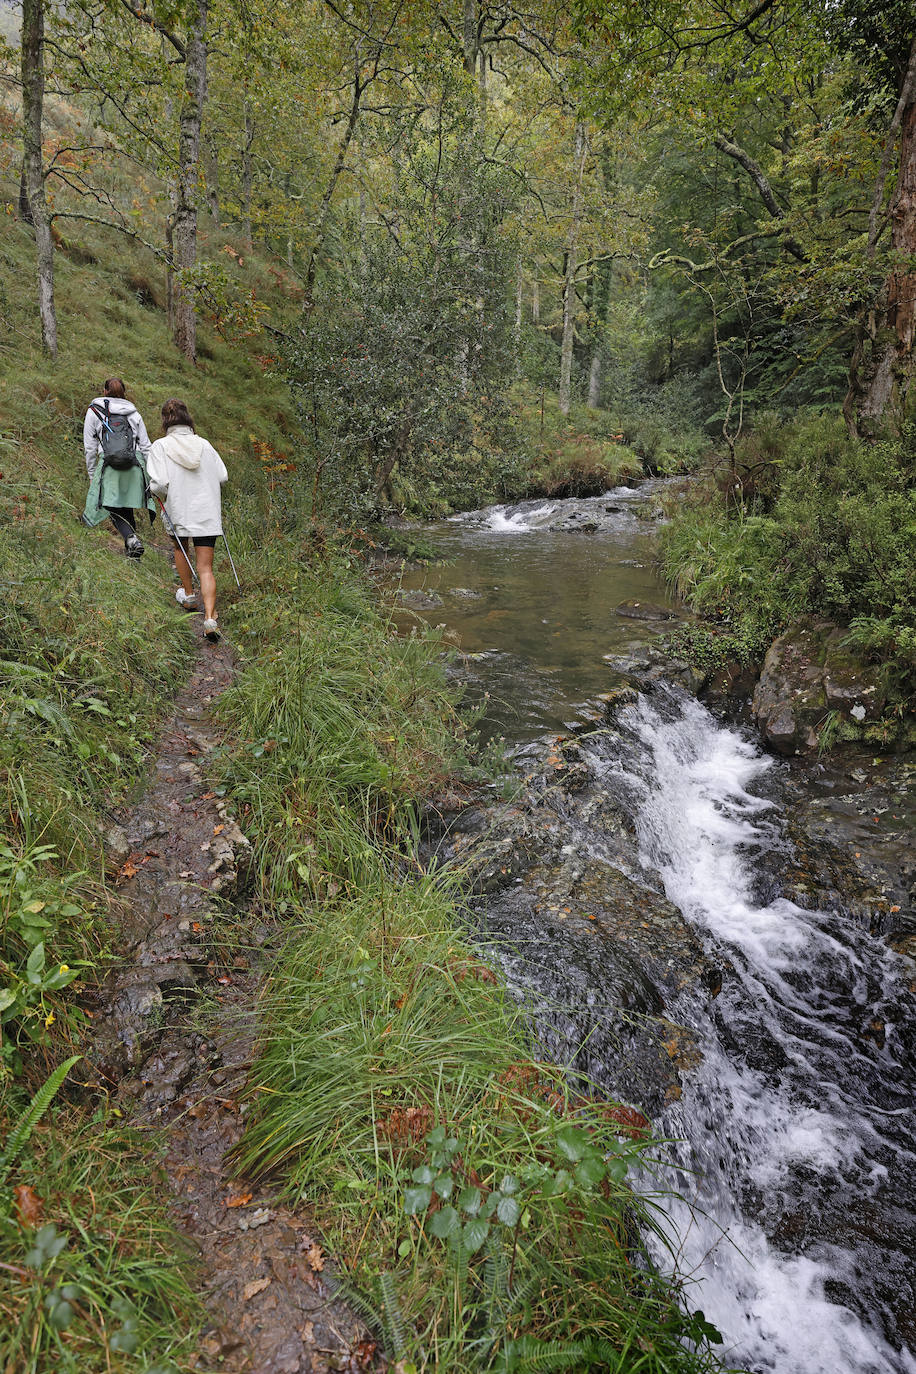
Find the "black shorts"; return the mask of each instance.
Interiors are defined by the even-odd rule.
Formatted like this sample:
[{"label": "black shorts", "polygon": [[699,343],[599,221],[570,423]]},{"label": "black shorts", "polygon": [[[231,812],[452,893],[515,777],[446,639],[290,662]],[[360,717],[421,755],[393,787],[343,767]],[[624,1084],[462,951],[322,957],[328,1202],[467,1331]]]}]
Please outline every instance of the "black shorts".
[{"label": "black shorts", "polygon": [[202,547],[215,548],[216,543],[219,536],[215,535],[208,535],[206,536],[181,536],[180,540],[183,545],[193,542],[195,547]]}]

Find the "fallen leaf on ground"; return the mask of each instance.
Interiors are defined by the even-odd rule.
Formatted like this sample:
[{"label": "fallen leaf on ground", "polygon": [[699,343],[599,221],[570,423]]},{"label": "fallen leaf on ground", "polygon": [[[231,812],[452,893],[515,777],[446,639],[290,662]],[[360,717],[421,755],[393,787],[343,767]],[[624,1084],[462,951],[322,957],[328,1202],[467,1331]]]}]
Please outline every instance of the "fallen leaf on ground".
[{"label": "fallen leaf on ground", "polygon": [[224,1205],[228,1208],[235,1208],[247,1205],[251,1201],[253,1194],[249,1192],[236,1195],[230,1195],[226,1200]]},{"label": "fallen leaf on ground", "polygon": [[264,1290],[271,1282],[270,1276],[250,1282],[246,1285],[243,1291],[244,1300],[248,1301],[253,1297]]},{"label": "fallen leaf on ground", "polygon": [[223,831],[224,827],[221,823],[213,828],[213,835],[219,835]]},{"label": "fallen leaf on ground", "polygon": [[42,1218],[42,1202],[31,1186],[27,1185],[19,1185],[13,1189],[16,1210],[23,1225],[34,1227],[40,1225]]},{"label": "fallen leaf on ground", "polygon": [[314,1339],[314,1322],[311,1320],[307,1320],[300,1329],[300,1333],[303,1341],[310,1344]]},{"label": "fallen leaf on ground", "polygon": [[366,1339],[358,1344],[354,1349],[353,1353],[360,1370],[366,1370],[370,1368],[373,1362],[378,1347],[376,1342],[370,1339]]},{"label": "fallen leaf on ground", "polygon": [[312,1243],[307,1253],[306,1257],[311,1269],[315,1272],[322,1272],[325,1262],[321,1247],[316,1243]]}]

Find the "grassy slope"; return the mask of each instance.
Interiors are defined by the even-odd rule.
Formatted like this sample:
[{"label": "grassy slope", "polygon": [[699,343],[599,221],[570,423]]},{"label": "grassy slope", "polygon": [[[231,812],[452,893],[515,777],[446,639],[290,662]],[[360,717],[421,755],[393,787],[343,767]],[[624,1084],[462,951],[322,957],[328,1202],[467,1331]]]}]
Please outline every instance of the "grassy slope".
[{"label": "grassy slope", "polygon": [[[83,1025],[71,999],[81,983],[105,969],[117,895],[106,885],[102,840],[106,814],[144,777],[156,732],[190,660],[188,632],[171,597],[172,577],[162,559],[128,563],[107,529],[87,531],[78,523],[86,482],[80,441],[86,404],[112,372],[123,373],[154,435],[157,406],[168,394],[183,394],[235,473],[234,497],[242,506],[263,483],[250,435],[272,450],[283,446],[290,421],[283,392],[270,386],[246,354],[202,333],[206,355],[194,371],[171,350],[161,310],[140,304],[161,294],[157,269],[124,243],[96,237],[56,257],[61,354],[54,367],[40,352],[35,324],[32,241],[21,224],[6,217],[0,254],[0,592],[0,988],[17,999],[0,1014],[0,1141],[7,1139],[53,1066],[78,1047]],[[150,1142],[137,1140],[105,1103],[82,1102],[72,1091],[81,1076],[79,1063],[17,1157],[0,1169],[0,1250],[17,1268],[4,1282],[0,1306],[0,1366],[8,1371],[124,1369],[188,1367],[197,1319],[187,1271],[176,1265],[176,1241],[149,1189]],[[54,1328],[53,1295],[67,1285],[73,1315],[67,1328]]]},{"label": "grassy slope", "polygon": [[[692,1370],[708,1362],[681,1347],[686,1321],[670,1291],[639,1268],[624,1172],[637,1147],[607,1113],[572,1102],[558,1074],[529,1064],[521,1025],[465,942],[448,890],[405,867],[415,801],[459,765],[461,726],[444,685],[436,641],[398,640],[370,608],[347,554],[317,557],[294,475],[263,463],[294,446],[289,404],[246,352],[204,332],[201,366],[192,370],[171,350],[160,309],[158,270],[122,242],[91,238],[57,257],[62,356],[53,368],[38,350],[33,314],[30,237],[11,221],[0,252],[9,287],[0,307],[13,329],[1,356],[0,417],[5,503],[0,574],[6,585],[0,657],[27,666],[26,676],[7,670],[0,709],[19,750],[0,758],[7,867],[1,870],[4,978],[16,979],[38,934],[44,934],[51,974],[81,958],[103,964],[110,903],[97,829],[107,807],[141,778],[152,733],[185,666],[188,644],[163,562],[125,563],[103,531],[85,532],[75,521],[85,493],[80,438],[85,402],[112,370],[124,375],[153,432],[158,401],[182,394],[231,469],[226,522],[245,581],[244,599],[223,594],[223,618],[240,649],[243,672],[222,707],[230,733],[224,776],[260,856],[261,902],[297,930],[271,981],[264,1055],[257,1071],[247,1160],[254,1168],[283,1164],[292,1189],[310,1191],[357,1290],[383,1309],[389,1347],[426,1368],[517,1367],[555,1340],[554,1367]],[[40,1217],[0,1196],[4,1247],[26,1271],[4,1299],[9,1370],[38,1370],[56,1348],[61,1369],[132,1368],[128,1303],[135,1304],[142,1356],[182,1364],[193,1330],[193,1302],[179,1271],[164,1277],[169,1238],[143,1181],[148,1160],[105,1107],[52,1107],[6,1182],[33,1188]],[[46,986],[8,1026],[0,1121],[11,1122],[81,1028],[69,1015],[66,989]],[[478,1206],[493,1213],[477,1250],[438,1238],[453,1217],[423,1192],[429,1167],[443,1191],[450,1177],[471,1191],[455,1214],[464,1238]],[[67,1281],[81,1285],[73,1324],[55,1333],[43,1300]],[[61,1257],[28,1255],[40,1219],[70,1238]],[[16,1024],[37,1033],[19,1064],[13,1044]],[[28,929],[28,907],[37,901],[49,927]],[[425,1138],[437,1122],[446,1128],[444,1146]],[[413,1214],[403,1211],[407,1188],[417,1185]]]}]

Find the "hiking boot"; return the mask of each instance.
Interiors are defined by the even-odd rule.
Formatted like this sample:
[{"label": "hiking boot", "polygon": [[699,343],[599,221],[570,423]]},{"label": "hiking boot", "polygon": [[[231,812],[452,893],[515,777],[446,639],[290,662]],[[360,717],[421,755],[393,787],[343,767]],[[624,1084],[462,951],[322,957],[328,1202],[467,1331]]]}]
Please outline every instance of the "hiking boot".
[{"label": "hiking boot", "polygon": [[199,605],[196,594],[193,592],[189,594],[185,592],[183,588],[179,587],[175,593],[175,599],[182,608],[189,611],[198,611]]},{"label": "hiking boot", "polygon": [[207,639],[213,642],[217,642],[220,638],[220,632],[216,620],[208,618],[204,622],[204,633]]},{"label": "hiking boot", "polygon": [[138,559],[143,556],[145,549],[140,539],[134,534],[129,537],[125,542],[125,551],[128,558]]}]

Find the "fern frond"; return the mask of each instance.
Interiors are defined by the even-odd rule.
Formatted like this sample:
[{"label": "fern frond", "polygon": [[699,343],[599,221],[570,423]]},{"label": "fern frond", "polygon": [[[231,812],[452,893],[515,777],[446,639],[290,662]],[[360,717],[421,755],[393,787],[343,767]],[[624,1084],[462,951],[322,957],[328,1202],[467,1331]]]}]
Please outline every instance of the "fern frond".
[{"label": "fern frond", "polygon": [[10,1132],[0,1159],[0,1187],[4,1184],[12,1167],[38,1121],[50,1105],[73,1066],[81,1059],[82,1055],[75,1055],[57,1067],[34,1095],[26,1109]]},{"label": "fern frond", "polygon": [[394,1279],[388,1271],[383,1271],[379,1276],[379,1283],[382,1299],[385,1330],[385,1334],[396,1360],[404,1359],[408,1353],[405,1327]]}]

